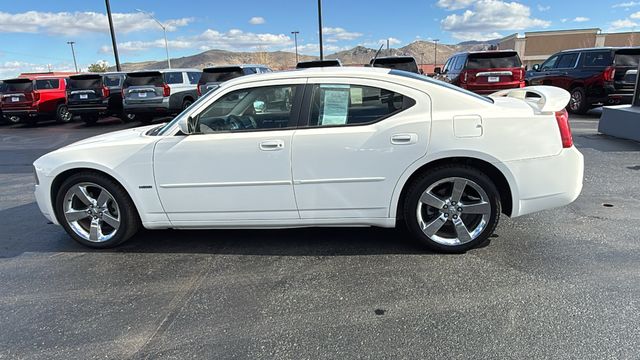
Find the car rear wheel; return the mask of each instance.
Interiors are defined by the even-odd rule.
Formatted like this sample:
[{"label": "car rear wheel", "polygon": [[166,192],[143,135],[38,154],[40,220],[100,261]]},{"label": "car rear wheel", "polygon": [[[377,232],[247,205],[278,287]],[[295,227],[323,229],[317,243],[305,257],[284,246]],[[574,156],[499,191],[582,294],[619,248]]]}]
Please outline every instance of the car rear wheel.
[{"label": "car rear wheel", "polygon": [[9,117],[5,117],[6,121],[10,124],[17,124],[21,122],[23,122],[22,121],[21,117],[17,116],[7,116]]},{"label": "car rear wheel", "polygon": [[123,111],[119,117],[124,123],[128,123],[136,120],[136,115],[134,114],[124,112]]},{"label": "car rear wheel", "polygon": [[182,109],[183,111],[187,109],[193,102],[193,101],[189,99],[185,99],[182,104]]},{"label": "car rear wheel", "polygon": [[98,120],[98,115],[83,115],[82,114],[81,119],[87,126],[90,126],[95,125]]},{"label": "car rear wheel", "polygon": [[153,121],[153,117],[150,115],[142,114],[138,114],[135,116],[135,120],[136,118],[141,123],[145,125],[148,125],[152,123]]},{"label": "car rear wheel", "polygon": [[586,100],[586,94],[584,88],[580,87],[575,87],[577,88],[572,89],[570,93],[570,101],[568,105],[568,109],[571,113],[578,114],[585,114],[589,110],[587,101]]},{"label": "car rear wheel", "polygon": [[448,253],[459,253],[483,244],[493,232],[498,223],[501,210],[498,191],[493,183],[485,174],[474,168],[466,166],[457,165],[438,168],[430,171],[421,176],[412,183],[406,194],[403,211],[403,215],[408,229],[417,239],[433,250]]},{"label": "car rear wheel", "polygon": [[67,123],[71,121],[73,116],[68,110],[67,106],[63,104],[59,104],[56,110],[56,121],[60,123]]},{"label": "car rear wheel", "polygon": [[140,225],[139,219],[133,203],[124,189],[117,183],[105,175],[92,172],[73,174],[64,181],[56,195],[56,208],[57,218],[69,235],[78,242],[86,246],[96,248],[108,248],[118,245],[128,239],[136,233]]}]

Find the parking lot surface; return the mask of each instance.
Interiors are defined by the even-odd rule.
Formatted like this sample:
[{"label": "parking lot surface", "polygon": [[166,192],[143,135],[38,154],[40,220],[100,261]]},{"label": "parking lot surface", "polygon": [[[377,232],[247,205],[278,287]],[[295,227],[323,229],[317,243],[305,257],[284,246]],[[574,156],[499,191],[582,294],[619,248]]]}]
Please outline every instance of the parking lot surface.
[{"label": "parking lot surface", "polygon": [[569,206],[514,219],[503,218],[489,245],[461,255],[432,254],[396,230],[369,228],[221,231],[144,231],[116,250],[92,251],[73,242],[60,227],[48,224],[34,203],[31,162],[39,156],[61,146],[92,135],[134,126],[113,120],[89,128],[78,122],[62,125],[43,123],[35,127],[0,126],[0,359],[141,358],[166,359],[198,358],[219,359],[339,359],[356,358],[421,359],[436,358],[485,359],[494,358],[609,359],[640,358],[640,144],[597,134],[598,113],[571,119],[575,142],[585,157],[584,191],[577,201]]}]

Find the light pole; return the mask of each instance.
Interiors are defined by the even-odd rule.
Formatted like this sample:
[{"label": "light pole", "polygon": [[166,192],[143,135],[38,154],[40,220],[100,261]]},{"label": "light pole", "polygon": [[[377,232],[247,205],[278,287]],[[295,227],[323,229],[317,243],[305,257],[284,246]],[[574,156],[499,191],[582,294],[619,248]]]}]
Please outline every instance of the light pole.
[{"label": "light pole", "polygon": [[109,23],[110,31],[112,42],[114,54],[116,66],[116,71],[121,71],[121,67],[120,65],[117,47],[117,45],[113,23],[110,6],[110,4],[109,0],[105,0],[108,19]]},{"label": "light pole", "polygon": [[298,57],[298,51],[297,36],[299,33],[299,31],[293,31],[290,33],[294,35],[295,50],[295,54],[296,64],[299,62]]},{"label": "light pole", "polygon": [[319,34],[319,44],[320,60],[323,60],[323,39],[322,18],[322,1],[318,0],[318,14]]},{"label": "light pole", "polygon": [[75,41],[68,41],[67,44],[69,44],[71,47],[74,63],[75,71],[78,72],[78,70],[75,53],[74,48]]},{"label": "light pole", "polygon": [[438,39],[434,39],[433,41],[435,45],[434,48],[434,69],[436,65],[437,67],[437,45],[440,40]]},{"label": "light pole", "polygon": [[171,69],[171,66],[169,54],[168,44],[166,32],[166,26],[164,25],[159,21],[151,14],[140,9],[134,9],[137,11],[141,13],[145,14],[155,21],[162,29],[164,33],[165,48],[166,52],[167,62],[168,68]]}]

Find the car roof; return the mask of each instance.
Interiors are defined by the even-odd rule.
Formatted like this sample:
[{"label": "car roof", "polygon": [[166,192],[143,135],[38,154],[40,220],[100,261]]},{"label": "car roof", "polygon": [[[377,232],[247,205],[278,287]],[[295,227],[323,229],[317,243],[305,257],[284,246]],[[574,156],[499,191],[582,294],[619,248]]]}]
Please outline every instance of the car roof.
[{"label": "car roof", "polygon": [[202,72],[202,70],[193,68],[172,68],[170,69],[159,69],[139,70],[125,72],[125,74],[137,73],[152,72],[158,72],[162,73],[173,72]]},{"label": "car roof", "polygon": [[515,50],[511,49],[504,49],[502,50],[489,50],[469,51],[465,51],[456,53],[451,56],[463,55],[476,54],[494,53],[498,54],[499,53],[506,53],[513,52],[517,53]]},{"label": "car roof", "polygon": [[263,80],[272,80],[296,78],[311,77],[317,76],[324,77],[329,77],[333,76],[340,77],[348,77],[373,76],[389,74],[390,69],[385,68],[363,67],[340,67],[334,66],[332,67],[317,67],[280,71],[262,74],[249,75],[230,80],[228,82],[232,81],[238,83],[251,82],[256,80],[255,76],[259,76]]},{"label": "car roof", "polygon": [[559,53],[569,52],[584,51],[599,51],[608,50],[613,51],[630,49],[633,50],[633,49],[640,50],[640,47],[595,47],[593,48],[587,48],[569,49],[560,51]]}]

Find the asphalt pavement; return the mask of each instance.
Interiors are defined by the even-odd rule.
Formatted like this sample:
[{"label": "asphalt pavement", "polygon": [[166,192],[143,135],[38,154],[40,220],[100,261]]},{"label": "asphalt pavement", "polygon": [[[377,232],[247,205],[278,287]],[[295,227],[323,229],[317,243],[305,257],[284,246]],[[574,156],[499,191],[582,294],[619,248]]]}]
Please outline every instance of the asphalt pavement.
[{"label": "asphalt pavement", "polygon": [[584,193],[570,206],[512,219],[503,217],[489,245],[460,255],[432,254],[396,230],[371,228],[320,228],[288,230],[144,231],[117,249],[101,251],[90,250],[74,243],[60,227],[47,223],[34,202],[31,162],[48,151],[92,135],[134,126],[113,119],[89,128],[78,122],[67,124],[44,123],[34,127],[0,125],[0,359],[187,359],[639,359],[640,351],[640,144],[597,134],[598,113],[571,118],[575,142],[585,157]]}]

